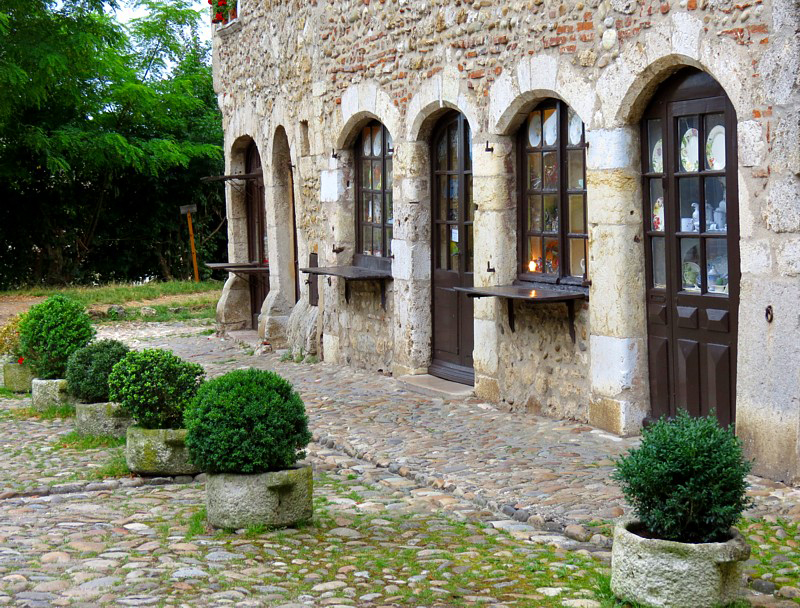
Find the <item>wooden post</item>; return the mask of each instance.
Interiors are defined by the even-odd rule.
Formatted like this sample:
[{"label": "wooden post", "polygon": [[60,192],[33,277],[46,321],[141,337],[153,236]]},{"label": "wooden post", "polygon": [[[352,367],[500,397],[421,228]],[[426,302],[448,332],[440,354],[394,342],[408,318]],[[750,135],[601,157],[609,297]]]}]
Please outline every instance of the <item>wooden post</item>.
[{"label": "wooden post", "polygon": [[194,238],[191,212],[188,212],[187,215],[189,231],[193,266],[194,274],[194,279],[196,283],[199,282],[199,276]]},{"label": "wooden post", "polygon": [[180,206],[181,213],[187,215],[188,226],[189,230],[191,250],[195,282],[199,282],[199,276],[196,252],[191,213],[197,211],[197,206],[195,205]]}]

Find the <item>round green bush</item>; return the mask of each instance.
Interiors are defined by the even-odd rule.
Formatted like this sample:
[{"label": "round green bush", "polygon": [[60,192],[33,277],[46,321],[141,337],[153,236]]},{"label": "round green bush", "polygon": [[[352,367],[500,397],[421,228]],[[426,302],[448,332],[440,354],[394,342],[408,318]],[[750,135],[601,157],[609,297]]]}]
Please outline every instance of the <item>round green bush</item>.
[{"label": "round green bush", "polygon": [[654,538],[690,543],[717,542],[729,539],[729,528],[736,524],[751,502],[746,495],[746,478],[752,464],[744,458],[741,442],[730,429],[721,428],[715,417],[692,417],[683,409],[676,418],[660,420],[644,430],[640,447],[632,450],[617,461],[613,478],[620,483],[624,496],[633,507],[637,516]]},{"label": "round green bush", "polygon": [[206,383],[199,389],[197,396],[185,412],[186,443],[194,463],[202,470],[212,473],[260,473],[290,468],[300,459],[305,457],[304,449],[311,439],[304,403],[289,382],[273,372],[250,369],[233,371]]},{"label": "round green bush", "polygon": [[102,340],[90,344],[76,351],[69,357],[66,373],[66,378],[70,393],[83,402],[92,403],[104,402],[109,400],[109,390],[108,379],[114,365],[118,362],[129,352],[129,348],[123,343],[113,340]]},{"label": "round green bush", "polygon": [[182,428],[184,411],[195,395],[204,378],[204,370],[200,365],[184,361],[169,351],[160,349],[147,349],[140,351],[131,351],[114,366],[108,380],[110,400],[120,404],[121,408],[133,418],[139,426],[150,429],[169,429]]},{"label": "round green bush", "polygon": [[90,342],[95,334],[90,318],[80,303],[61,295],[55,295],[32,307],[22,320],[19,327],[20,342],[19,347],[20,354],[31,364],[39,377],[45,379],[64,378],[66,371],[67,363],[70,355]]}]

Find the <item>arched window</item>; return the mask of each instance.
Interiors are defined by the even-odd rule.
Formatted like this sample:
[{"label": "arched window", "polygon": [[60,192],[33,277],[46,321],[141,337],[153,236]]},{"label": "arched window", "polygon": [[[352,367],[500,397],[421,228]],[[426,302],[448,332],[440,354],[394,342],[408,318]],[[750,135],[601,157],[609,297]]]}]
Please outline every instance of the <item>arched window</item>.
[{"label": "arched window", "polygon": [[387,258],[391,256],[391,242],[393,231],[393,143],[391,134],[381,123],[374,121],[363,128],[356,143],[356,220],[357,250],[360,254]]},{"label": "arched window", "polygon": [[529,280],[541,280],[550,282],[581,283],[587,277],[587,240],[585,149],[584,126],[579,116],[564,102],[552,98],[540,103],[531,111],[520,132],[520,155],[521,179],[518,226],[519,242],[520,277]]}]

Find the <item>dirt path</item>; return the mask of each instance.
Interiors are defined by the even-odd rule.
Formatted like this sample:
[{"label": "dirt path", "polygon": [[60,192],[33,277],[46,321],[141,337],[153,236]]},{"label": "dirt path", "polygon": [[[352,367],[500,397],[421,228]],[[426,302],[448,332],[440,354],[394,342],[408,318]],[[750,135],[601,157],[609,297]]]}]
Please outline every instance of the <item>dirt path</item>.
[{"label": "dirt path", "polygon": [[[136,307],[158,305],[164,305],[176,302],[190,305],[195,302],[199,303],[207,299],[209,295],[219,296],[220,290],[201,292],[191,294],[181,294],[167,295],[148,300],[135,300],[126,302],[122,305],[129,307]],[[19,296],[0,296],[0,327],[12,316],[25,312],[32,306],[45,299],[44,297]],[[105,311],[110,304],[97,304],[89,306],[89,310],[100,310]]]}]

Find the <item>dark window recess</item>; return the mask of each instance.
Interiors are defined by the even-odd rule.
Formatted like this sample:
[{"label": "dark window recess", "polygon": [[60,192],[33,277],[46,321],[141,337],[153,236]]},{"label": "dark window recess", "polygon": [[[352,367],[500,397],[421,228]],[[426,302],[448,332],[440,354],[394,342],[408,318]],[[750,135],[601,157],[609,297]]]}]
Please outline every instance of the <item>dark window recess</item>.
[{"label": "dark window recess", "polygon": [[519,164],[520,170],[518,211],[519,241],[518,245],[519,275],[522,280],[581,284],[586,281],[588,274],[588,241],[586,197],[585,140],[584,126],[580,117],[565,102],[550,99],[541,103],[532,110],[519,133]]},{"label": "dark window recess", "polygon": [[355,145],[356,171],[356,251],[361,255],[390,258],[393,231],[393,143],[391,133],[380,123],[375,120],[363,128]]}]

